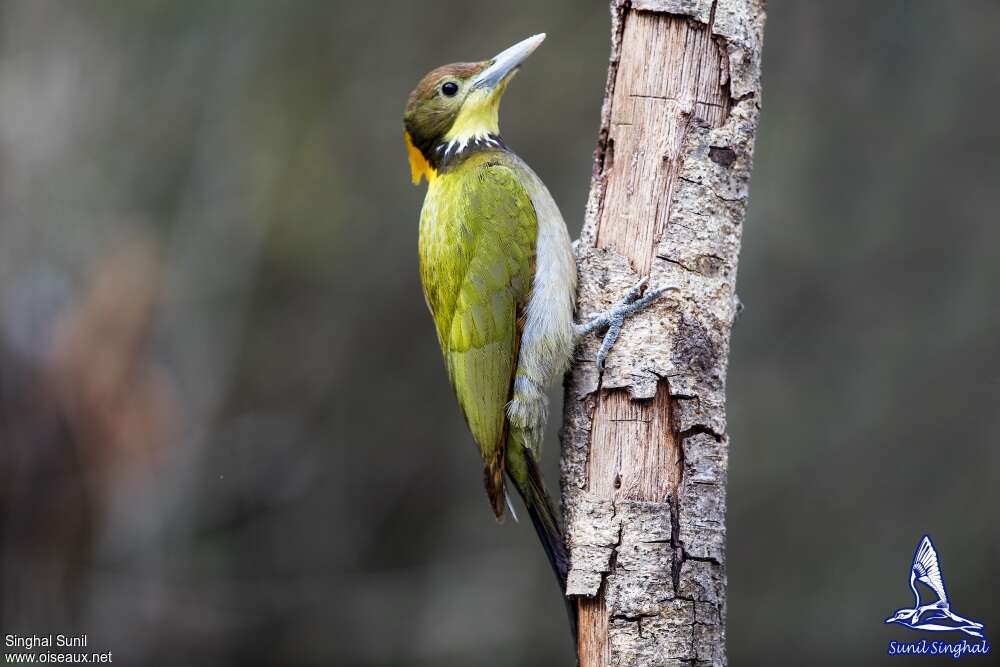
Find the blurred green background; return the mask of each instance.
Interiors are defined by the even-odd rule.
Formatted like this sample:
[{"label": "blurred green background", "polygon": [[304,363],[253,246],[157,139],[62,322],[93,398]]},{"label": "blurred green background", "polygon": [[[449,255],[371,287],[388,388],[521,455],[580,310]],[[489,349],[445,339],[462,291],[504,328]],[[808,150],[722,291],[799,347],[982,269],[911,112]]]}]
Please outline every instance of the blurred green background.
[{"label": "blurred green background", "polygon": [[[527,35],[546,30],[550,36],[510,88],[502,111],[504,138],[544,177],[575,235],[582,220],[606,70],[609,18],[605,2],[241,2],[0,1],[0,633],[88,632],[93,651],[109,650],[125,665],[570,665],[572,653],[558,596],[529,526],[494,523],[481,487],[480,468],[445,378],[416,275],[416,225],[423,191],[410,185],[399,125],[406,94],[427,69],[449,61],[485,58]],[[1000,94],[1000,4],[993,2],[772,2],[765,34],[764,100],[738,286],[747,308],[735,329],[730,369],[729,653],[732,664],[879,664],[889,639],[917,638],[881,621],[909,601],[907,566],[921,534],[934,536],[955,612],[999,627],[995,595],[1000,577],[1000,346],[1000,125],[995,120]],[[556,443],[550,440],[548,466],[554,482]]]}]

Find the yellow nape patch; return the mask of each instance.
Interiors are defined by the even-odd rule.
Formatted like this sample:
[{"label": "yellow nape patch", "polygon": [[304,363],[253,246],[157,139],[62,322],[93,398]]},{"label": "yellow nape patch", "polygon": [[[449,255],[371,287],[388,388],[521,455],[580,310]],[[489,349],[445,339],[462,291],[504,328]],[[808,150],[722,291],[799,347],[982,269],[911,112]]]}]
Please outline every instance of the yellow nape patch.
[{"label": "yellow nape patch", "polygon": [[425,177],[429,184],[436,176],[436,171],[428,162],[418,148],[416,148],[412,142],[409,132],[404,129],[404,141],[406,146],[411,172],[411,180],[414,185],[418,185],[420,181],[421,177]]}]

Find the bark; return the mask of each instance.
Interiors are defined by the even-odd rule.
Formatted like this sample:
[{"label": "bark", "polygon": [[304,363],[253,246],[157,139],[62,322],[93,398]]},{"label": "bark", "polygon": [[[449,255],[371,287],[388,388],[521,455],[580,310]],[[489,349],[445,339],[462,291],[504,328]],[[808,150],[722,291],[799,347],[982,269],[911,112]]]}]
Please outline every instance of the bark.
[{"label": "bark", "polygon": [[725,384],[731,326],[738,309],[735,287],[738,252],[745,213],[760,94],[759,68],[764,18],[763,0],[621,0],[612,2],[612,52],[585,226],[577,244],[580,315],[607,308],[644,274],[653,286],[671,287],[668,297],[628,321],[601,374],[593,363],[599,337],[589,337],[580,346],[567,380],[562,453],[563,498],[572,563],[567,594],[578,598],[580,665],[725,665],[725,500],[729,438],[726,431]]}]

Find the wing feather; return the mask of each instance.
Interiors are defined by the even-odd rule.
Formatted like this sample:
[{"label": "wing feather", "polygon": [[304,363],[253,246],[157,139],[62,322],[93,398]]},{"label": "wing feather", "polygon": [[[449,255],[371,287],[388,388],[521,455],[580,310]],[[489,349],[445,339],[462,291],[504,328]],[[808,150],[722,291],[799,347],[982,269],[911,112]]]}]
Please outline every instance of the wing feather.
[{"label": "wing feather", "polygon": [[938,556],[932,542],[928,536],[924,536],[919,544],[913,560],[912,568],[918,580],[930,587],[943,603],[948,601],[939,564]]},{"label": "wing feather", "polygon": [[484,460],[487,491],[496,516],[503,516],[505,497],[503,482],[507,421],[505,411],[516,366],[520,329],[517,322],[529,299],[538,221],[530,198],[512,170],[500,164],[488,162],[469,166],[435,178],[433,200],[426,203],[421,223],[421,275],[426,299],[433,314],[450,381],[470,430]]}]

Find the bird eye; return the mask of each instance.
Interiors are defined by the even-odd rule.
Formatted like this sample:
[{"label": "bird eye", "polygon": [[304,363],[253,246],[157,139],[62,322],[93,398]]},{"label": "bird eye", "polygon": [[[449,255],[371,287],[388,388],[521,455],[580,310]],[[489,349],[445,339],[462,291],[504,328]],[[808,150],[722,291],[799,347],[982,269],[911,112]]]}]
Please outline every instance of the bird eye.
[{"label": "bird eye", "polygon": [[457,94],[458,90],[458,85],[451,81],[450,81],[443,84],[441,88],[442,93],[446,96],[451,97]]}]

